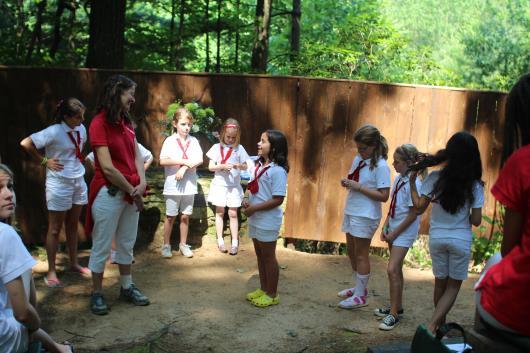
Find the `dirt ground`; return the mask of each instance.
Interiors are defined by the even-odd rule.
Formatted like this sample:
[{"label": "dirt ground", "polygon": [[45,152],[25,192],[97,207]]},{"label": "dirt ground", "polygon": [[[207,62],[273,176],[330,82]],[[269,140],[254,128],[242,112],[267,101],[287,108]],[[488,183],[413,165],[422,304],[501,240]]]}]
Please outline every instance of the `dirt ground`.
[{"label": "dirt ground", "polygon": [[[369,306],[353,311],[338,308],[337,291],[350,285],[351,274],[347,256],[307,254],[278,246],[277,254],[281,267],[279,289],[281,304],[267,308],[255,308],[245,300],[245,294],[258,286],[259,281],[252,243],[244,236],[238,256],[230,256],[217,251],[215,239],[212,235],[205,235],[200,248],[195,249],[195,257],[189,259],[175,253],[172,259],[161,259],[157,248],[137,253],[134,268],[134,282],[151,298],[151,306],[136,307],[118,300],[119,287],[117,265],[108,265],[104,283],[106,297],[112,309],[108,316],[95,316],[88,311],[90,281],[72,273],[59,274],[67,286],[63,289],[49,289],[44,286],[42,276],[47,268],[44,262],[37,266],[35,275],[41,312],[46,329],[58,340],[69,340],[75,344],[78,352],[331,352],[365,352],[368,345],[396,340],[410,340],[418,324],[427,321],[433,309],[432,300],[433,279],[432,272],[405,268],[406,283],[404,298],[405,317],[391,333],[378,330],[379,322],[372,313],[373,309],[386,304],[388,297],[385,260],[376,256],[372,257],[372,277],[370,283]],[[448,319],[468,326],[472,324],[474,311],[472,285],[477,276],[472,276],[466,282]],[[82,256],[85,262],[89,253],[85,252]]]}]

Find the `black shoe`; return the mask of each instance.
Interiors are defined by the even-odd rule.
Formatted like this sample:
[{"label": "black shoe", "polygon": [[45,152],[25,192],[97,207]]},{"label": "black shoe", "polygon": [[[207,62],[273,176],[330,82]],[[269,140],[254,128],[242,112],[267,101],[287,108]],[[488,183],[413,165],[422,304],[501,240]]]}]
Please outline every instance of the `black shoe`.
[{"label": "black shoe", "polygon": [[400,320],[399,317],[396,317],[391,314],[389,314],[383,319],[381,324],[379,325],[379,329],[382,330],[389,331],[396,327]]},{"label": "black shoe", "polygon": [[[390,314],[390,307],[382,307],[384,308],[380,308],[374,309],[374,315],[385,318],[386,316]],[[402,308],[397,311],[398,315],[401,316],[404,314],[404,310]]]},{"label": "black shoe", "polygon": [[148,298],[133,284],[131,284],[131,286],[127,289],[120,287],[120,298],[123,300],[131,302],[135,305],[140,306],[145,306],[150,304],[150,302]]},{"label": "black shoe", "polygon": [[98,315],[104,315],[108,314],[109,310],[109,309],[105,301],[103,294],[99,293],[93,293],[91,294],[90,305],[90,309],[93,314]]}]

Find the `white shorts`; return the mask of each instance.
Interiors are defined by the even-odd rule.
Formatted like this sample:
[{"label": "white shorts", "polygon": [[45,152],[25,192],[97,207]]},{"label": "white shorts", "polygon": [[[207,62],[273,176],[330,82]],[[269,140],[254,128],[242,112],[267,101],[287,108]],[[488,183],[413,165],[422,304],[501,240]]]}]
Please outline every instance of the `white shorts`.
[{"label": "white shorts", "polygon": [[73,178],[66,178],[58,176],[48,175],[46,178],[46,197],[48,210],[53,211],[66,211],[72,208],[72,205],[84,205],[88,203],[88,199],[87,186],[83,177]]},{"label": "white shorts", "polygon": [[418,235],[417,233],[407,233],[405,232],[401,234],[393,241],[392,246],[395,246],[407,248],[413,247],[412,246]]},{"label": "white shorts", "polygon": [[254,238],[262,242],[276,242],[279,236],[279,231],[275,230],[267,230],[255,227],[255,226],[249,224],[248,226],[249,232],[249,236],[250,238]]},{"label": "white shorts", "polygon": [[178,216],[179,212],[185,215],[192,215],[195,195],[194,194],[190,195],[164,195],[166,202],[166,216]]},{"label": "white shorts", "polygon": [[240,185],[233,186],[213,185],[210,186],[210,190],[208,194],[207,202],[211,203],[216,206],[223,207],[237,208],[241,206],[242,201],[243,197],[243,191]]},{"label": "white shorts", "polygon": [[12,316],[3,316],[3,333],[6,335],[2,337],[1,336],[0,341],[2,344],[1,348],[1,352],[26,353],[29,347],[29,336],[26,327],[20,323]]},{"label": "white shorts", "polygon": [[432,268],[435,278],[444,279],[448,277],[455,280],[465,280],[468,276],[468,269],[471,251],[471,242],[462,240],[449,238],[435,239],[429,238],[429,248],[432,261]]},{"label": "white shorts", "polygon": [[347,233],[355,237],[369,239],[371,239],[375,233],[380,223],[380,219],[372,219],[365,217],[360,217],[344,214],[342,226],[342,232]]}]

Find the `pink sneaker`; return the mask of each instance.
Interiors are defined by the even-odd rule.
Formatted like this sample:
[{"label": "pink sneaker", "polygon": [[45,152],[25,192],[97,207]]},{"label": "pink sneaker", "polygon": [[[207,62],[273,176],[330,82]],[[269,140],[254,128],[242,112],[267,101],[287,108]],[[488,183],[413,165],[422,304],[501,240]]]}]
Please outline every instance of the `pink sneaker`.
[{"label": "pink sneaker", "polygon": [[[351,288],[349,288],[342,290],[337,293],[337,296],[343,298],[348,298],[353,296],[354,295],[355,287]],[[367,288],[365,288],[364,297],[366,297],[368,296],[368,292]]]},{"label": "pink sneaker", "polygon": [[340,302],[338,306],[341,308],[346,309],[354,309],[362,307],[369,305],[368,304],[366,297],[359,297],[354,295],[354,296],[348,298]]}]

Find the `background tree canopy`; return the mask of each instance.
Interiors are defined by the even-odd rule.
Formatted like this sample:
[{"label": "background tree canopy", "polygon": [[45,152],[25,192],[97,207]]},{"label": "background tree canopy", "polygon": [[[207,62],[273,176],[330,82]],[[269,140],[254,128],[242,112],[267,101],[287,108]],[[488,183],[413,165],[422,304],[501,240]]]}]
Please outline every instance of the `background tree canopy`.
[{"label": "background tree canopy", "polygon": [[449,0],[370,0],[351,1],[331,0],[112,0],[2,0],[0,4],[0,64],[66,67],[107,67],[131,69],[200,71],[233,73],[266,72],[273,74],[358,79],[391,82],[456,86],[471,88],[506,90],[530,67],[530,0],[477,0],[471,1]]}]

